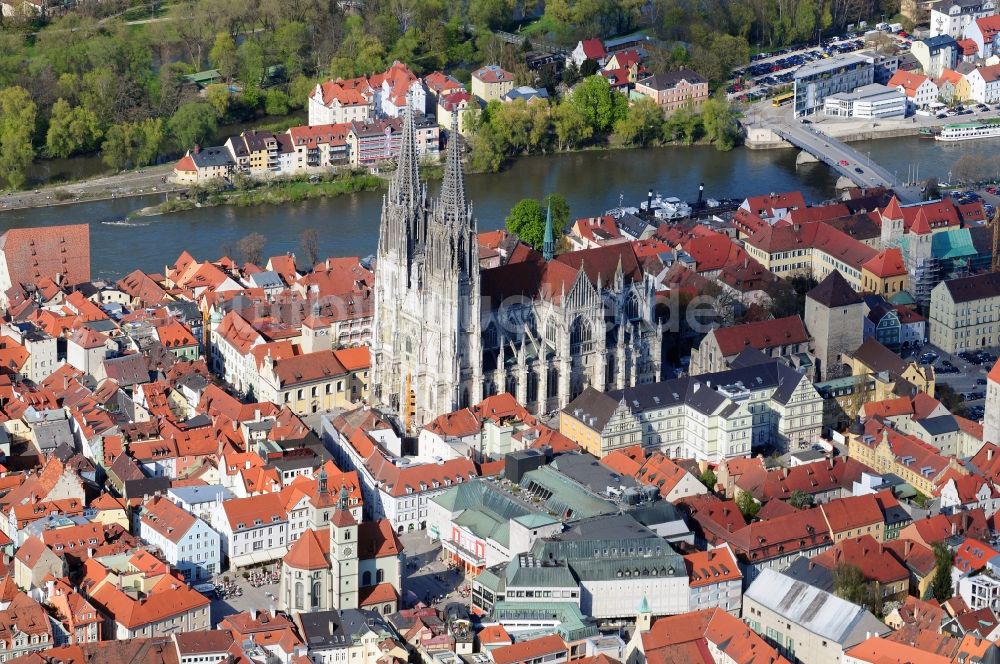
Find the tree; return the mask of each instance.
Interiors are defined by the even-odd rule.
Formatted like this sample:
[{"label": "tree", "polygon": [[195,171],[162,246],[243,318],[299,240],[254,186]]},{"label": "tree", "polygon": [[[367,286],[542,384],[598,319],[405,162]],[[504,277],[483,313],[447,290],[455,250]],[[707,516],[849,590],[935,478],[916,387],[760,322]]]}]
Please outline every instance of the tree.
[{"label": "tree", "polygon": [[266,114],[276,116],[286,115],[289,110],[289,96],[279,89],[271,88],[265,94],[265,101],[264,105]]},{"label": "tree", "polygon": [[154,162],[159,153],[165,138],[163,122],[161,119],[148,119],[137,123],[125,123],[113,125],[105,134],[105,138],[101,146],[102,158],[107,165],[116,170],[148,165]]},{"label": "tree", "polygon": [[240,44],[237,50],[237,67],[240,81],[245,87],[260,86],[264,81],[266,70],[265,52],[260,43],[254,39],[247,39]]},{"label": "tree", "polygon": [[922,197],[924,201],[935,200],[941,197],[939,182],[936,177],[930,177],[925,182],[923,188],[923,195]]},{"label": "tree", "polygon": [[549,207],[551,210],[554,233],[558,236],[562,234],[569,225],[570,221],[570,207],[565,197],[557,193],[551,193],[543,199],[542,203],[547,215]]},{"label": "tree", "polygon": [[717,484],[717,476],[710,468],[706,468],[706,470],[702,472],[698,479],[702,482],[710,492],[714,492]]},{"label": "tree", "polygon": [[320,236],[318,230],[310,227],[303,230],[300,236],[300,245],[309,267],[313,266],[317,263],[319,256],[319,250]]},{"label": "tree", "polygon": [[569,102],[577,107],[595,133],[606,133],[627,113],[628,103],[625,97],[611,89],[610,82],[601,75],[594,75],[583,80],[572,91]]},{"label": "tree", "polygon": [[92,112],[79,106],[71,108],[68,102],[60,98],[53,107],[46,139],[46,151],[50,156],[60,158],[68,157],[76,153],[88,151],[96,146],[102,135],[96,115]]},{"label": "tree", "polygon": [[206,101],[212,106],[215,111],[217,118],[221,119],[225,117],[229,110],[232,102],[232,95],[228,86],[224,84],[211,84],[206,89]]},{"label": "tree", "polygon": [[706,137],[720,150],[727,151],[735,147],[739,137],[739,127],[736,113],[727,100],[723,97],[714,97],[704,101],[701,108],[701,115]]},{"label": "tree", "polygon": [[701,115],[696,112],[691,105],[687,104],[673,111],[667,119],[664,125],[665,138],[669,140],[681,141],[687,143],[692,143],[700,137],[704,129]]},{"label": "tree", "polygon": [[932,581],[931,586],[933,597],[939,602],[943,602],[951,598],[954,594],[952,578],[953,554],[951,550],[942,542],[934,543],[934,552],[936,564],[936,569]]},{"label": "tree", "polygon": [[188,149],[196,145],[201,145],[214,136],[217,130],[217,120],[216,112],[212,105],[206,102],[190,102],[181,106],[170,119],[168,125],[168,130],[177,146],[183,150]]},{"label": "tree", "polygon": [[804,509],[812,506],[814,502],[812,496],[801,490],[794,490],[788,500],[789,504],[798,509]]},{"label": "tree", "polygon": [[842,563],[836,566],[833,571],[834,594],[843,599],[856,604],[864,604],[869,595],[868,583],[858,566]]},{"label": "tree", "polygon": [[550,117],[560,150],[567,150],[575,147],[592,136],[593,130],[583,112],[574,104],[564,102],[556,105]]},{"label": "tree", "polygon": [[955,161],[951,169],[953,178],[961,182],[968,183],[974,183],[980,180],[984,179],[983,174],[990,171],[987,160],[983,156],[968,152]]},{"label": "tree", "polygon": [[544,241],[545,217],[545,212],[537,200],[530,198],[526,198],[517,203],[511,210],[505,220],[505,225],[508,231],[517,235],[524,242],[537,249],[541,249]]},{"label": "tree", "polygon": [[247,235],[240,239],[236,246],[237,251],[245,263],[250,263],[256,265],[262,263],[266,239],[264,235],[255,232]]},{"label": "tree", "polygon": [[595,61],[588,58],[582,62],[579,68],[579,76],[582,78],[586,78],[594,75],[598,73],[600,69],[599,64]]},{"label": "tree", "polygon": [[226,33],[220,33],[216,36],[214,44],[209,53],[209,60],[225,79],[231,80],[237,69],[237,48],[233,37]]},{"label": "tree", "polygon": [[26,89],[17,86],[0,89],[0,181],[5,181],[7,185],[15,189],[21,187],[26,179],[26,172],[34,157],[34,150],[32,142],[36,118],[36,106]]},{"label": "tree", "polygon": [[663,112],[659,105],[650,98],[644,96],[633,104],[624,117],[615,124],[615,132],[624,144],[636,146],[645,146],[659,141],[662,137],[664,119]]},{"label": "tree", "polygon": [[740,491],[736,499],[737,506],[743,516],[747,519],[753,519],[760,510],[761,506],[748,491]]},{"label": "tree", "polygon": [[964,417],[968,413],[964,398],[948,383],[938,383],[935,388],[935,398],[942,403],[949,412],[955,415]]}]

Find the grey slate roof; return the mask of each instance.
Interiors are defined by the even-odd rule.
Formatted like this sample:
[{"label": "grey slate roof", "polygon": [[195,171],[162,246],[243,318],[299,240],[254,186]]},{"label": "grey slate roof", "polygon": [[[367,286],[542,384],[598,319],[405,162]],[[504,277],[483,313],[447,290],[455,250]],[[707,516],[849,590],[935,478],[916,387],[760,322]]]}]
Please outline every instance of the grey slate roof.
[{"label": "grey slate roof", "polygon": [[764,569],[746,591],[745,597],[770,610],[789,621],[796,623],[804,629],[847,648],[863,641],[872,635],[884,635],[892,630],[863,608],[803,582],[770,569]]},{"label": "grey slate roof", "polygon": [[384,637],[395,636],[392,629],[379,613],[362,609],[346,609],[341,611],[322,611],[298,614],[297,618],[300,622],[304,639],[310,650],[321,650],[339,648],[347,648],[370,630]]},{"label": "grey slate roof", "polygon": [[787,576],[813,587],[828,592],[833,592],[835,587],[833,574],[828,568],[814,563],[808,558],[804,556],[799,556],[782,573]]},{"label": "grey slate roof", "polygon": [[150,378],[146,356],[138,352],[113,358],[104,359],[103,363],[106,375],[116,381],[120,387],[128,387],[149,382]]},{"label": "grey slate roof", "polygon": [[954,279],[944,282],[945,287],[954,303],[961,303],[1000,296],[1000,273],[986,273],[978,275]]},{"label": "grey slate roof", "polygon": [[553,461],[552,466],[561,473],[572,479],[595,493],[604,494],[609,487],[617,488],[636,488],[640,485],[631,477],[619,475],[607,467],[601,464],[591,455],[579,453],[568,453],[559,456]]},{"label": "grey slate roof", "polygon": [[960,429],[953,415],[944,415],[935,417],[917,420],[916,424],[920,425],[926,432],[932,436],[942,435],[959,431]]},{"label": "grey slate roof", "polygon": [[829,308],[843,307],[864,302],[861,297],[850,285],[838,270],[832,270],[822,282],[807,293],[806,297],[815,301]]},{"label": "grey slate roof", "polygon": [[223,147],[210,147],[208,148],[203,148],[196,152],[191,150],[190,155],[198,168],[236,165],[228,150]]},{"label": "grey slate roof", "polygon": [[[705,415],[713,414],[726,404],[728,398],[719,391],[757,390],[775,388],[772,398],[783,404],[787,402],[804,377],[782,361],[757,354],[744,357],[745,351],[738,356],[740,366],[721,372],[679,378],[602,393],[589,387],[561,411],[583,422],[596,430],[603,430],[619,404],[623,403],[633,413],[649,411],[684,404]],[[726,412],[733,411],[731,406]]]}]

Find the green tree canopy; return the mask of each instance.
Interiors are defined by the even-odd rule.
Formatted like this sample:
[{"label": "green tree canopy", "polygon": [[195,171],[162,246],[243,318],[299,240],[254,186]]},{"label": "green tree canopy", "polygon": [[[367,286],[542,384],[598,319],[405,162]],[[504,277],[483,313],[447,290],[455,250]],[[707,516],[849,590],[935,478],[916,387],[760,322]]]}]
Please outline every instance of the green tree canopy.
[{"label": "green tree canopy", "polygon": [[219,33],[216,37],[213,45],[209,53],[209,60],[224,78],[231,79],[236,73],[238,64],[237,49],[234,39],[227,33]]},{"label": "green tree canopy", "polygon": [[0,90],[0,181],[15,189],[21,187],[26,180],[26,173],[34,157],[34,150],[32,141],[35,128],[36,106],[27,91],[23,87],[15,86]]},{"label": "green tree canopy", "polygon": [[788,500],[788,503],[794,507],[801,509],[807,508],[812,506],[814,502],[813,497],[801,490],[794,490]]},{"label": "green tree canopy", "polygon": [[209,102],[190,102],[181,106],[170,119],[168,125],[168,131],[177,147],[185,151],[197,145],[202,145],[214,136],[217,130],[216,111]]},{"label": "green tree canopy", "polygon": [[754,518],[760,510],[761,506],[748,491],[741,491],[738,495],[736,502],[738,508],[743,516],[748,520]]},{"label": "green tree canopy", "polygon": [[101,147],[103,161],[113,169],[120,170],[125,168],[146,166],[154,162],[163,144],[165,137],[163,122],[161,119],[148,119],[137,123],[126,123],[114,125],[107,131]]},{"label": "green tree canopy", "polygon": [[706,468],[706,470],[700,474],[699,479],[701,482],[709,491],[714,492],[718,482],[716,474],[709,468]]},{"label": "green tree canopy", "polygon": [[934,544],[934,551],[936,564],[936,568],[931,585],[931,591],[934,598],[940,602],[944,602],[954,596],[954,590],[952,578],[953,552],[942,541]]},{"label": "green tree canopy", "polygon": [[46,151],[50,156],[64,158],[80,152],[84,152],[95,148],[102,135],[97,117],[93,112],[80,106],[72,107],[65,99],[59,99],[53,106],[46,139]]},{"label": "green tree canopy", "polygon": [[537,249],[541,249],[544,242],[545,212],[538,200],[531,198],[526,198],[517,203],[511,210],[506,218],[505,223],[507,230],[518,235],[522,241]]},{"label": "green tree canopy", "polygon": [[636,146],[646,146],[660,141],[663,134],[664,117],[663,112],[659,105],[649,97],[642,97],[629,108],[625,116],[615,124],[615,132],[624,144]]},{"label": "green tree canopy", "polygon": [[578,109],[594,132],[599,133],[607,132],[627,113],[628,103],[625,97],[611,89],[610,82],[601,75],[595,75],[585,79],[574,88],[570,97],[570,102]]}]

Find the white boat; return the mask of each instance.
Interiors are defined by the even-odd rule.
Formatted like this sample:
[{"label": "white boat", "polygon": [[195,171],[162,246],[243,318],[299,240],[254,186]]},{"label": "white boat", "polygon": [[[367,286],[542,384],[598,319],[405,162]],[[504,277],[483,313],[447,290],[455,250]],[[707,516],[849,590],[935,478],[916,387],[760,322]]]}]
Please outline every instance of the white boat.
[{"label": "white boat", "polygon": [[945,125],[934,138],[939,141],[959,141],[972,140],[981,138],[1000,137],[1000,123],[963,123],[955,124]]},{"label": "white boat", "polygon": [[692,209],[688,204],[675,197],[663,197],[658,195],[649,201],[645,201],[640,204],[640,208],[643,210],[651,209],[656,218],[670,220],[684,218],[690,216]]}]

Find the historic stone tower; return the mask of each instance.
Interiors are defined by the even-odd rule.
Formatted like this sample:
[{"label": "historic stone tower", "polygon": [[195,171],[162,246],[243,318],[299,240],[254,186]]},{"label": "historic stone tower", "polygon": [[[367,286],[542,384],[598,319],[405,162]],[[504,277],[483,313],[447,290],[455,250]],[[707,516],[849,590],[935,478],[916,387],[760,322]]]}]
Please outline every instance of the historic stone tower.
[{"label": "historic stone tower", "polygon": [[373,401],[398,413],[406,429],[412,431],[434,417],[482,399],[479,265],[476,221],[465,196],[459,131],[455,128],[450,132],[446,166],[440,197],[429,202],[426,185],[420,182],[413,116],[408,107],[404,116],[399,164],[383,203],[375,276],[375,303],[373,345]]},{"label": "historic stone tower", "polygon": [[331,516],[330,527],[330,544],[331,600],[329,608],[340,610],[358,608],[358,551],[359,547],[358,536],[358,525],[348,509],[346,489],[342,488],[336,509]]}]

